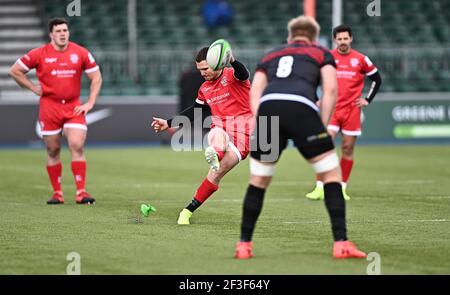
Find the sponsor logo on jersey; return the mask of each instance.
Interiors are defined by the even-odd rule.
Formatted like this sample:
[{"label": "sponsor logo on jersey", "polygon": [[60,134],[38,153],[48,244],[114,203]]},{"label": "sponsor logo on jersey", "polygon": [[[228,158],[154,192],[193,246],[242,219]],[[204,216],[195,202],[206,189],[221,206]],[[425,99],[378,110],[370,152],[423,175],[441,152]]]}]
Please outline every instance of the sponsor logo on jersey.
[{"label": "sponsor logo on jersey", "polygon": [[359,63],[359,60],[356,58],[352,58],[351,57],[350,62],[352,66],[353,67],[357,67]]},{"label": "sponsor logo on jersey", "polygon": [[57,58],[45,58],[45,63],[51,63],[49,64],[56,62],[57,60]]},{"label": "sponsor logo on jersey", "polygon": [[73,64],[77,64],[79,59],[78,55],[76,54],[71,54],[70,57],[70,59]]},{"label": "sponsor logo on jersey", "polygon": [[212,87],[212,86],[208,87],[205,87],[201,90],[205,93],[208,92]]},{"label": "sponsor logo on jersey", "polygon": [[213,103],[219,103],[220,100],[221,102],[221,100],[230,96],[230,93],[228,92],[226,93],[225,93],[221,95],[210,98],[212,99],[207,99],[207,102],[208,104]]},{"label": "sponsor logo on jersey", "polygon": [[351,78],[355,76],[356,74],[356,72],[355,71],[337,70],[339,71],[335,71],[337,72],[337,76],[343,78]]},{"label": "sponsor logo on jersey", "polygon": [[75,70],[55,70],[55,69],[51,71],[51,74],[54,76],[58,76],[56,77],[63,78],[72,77],[78,72]]}]

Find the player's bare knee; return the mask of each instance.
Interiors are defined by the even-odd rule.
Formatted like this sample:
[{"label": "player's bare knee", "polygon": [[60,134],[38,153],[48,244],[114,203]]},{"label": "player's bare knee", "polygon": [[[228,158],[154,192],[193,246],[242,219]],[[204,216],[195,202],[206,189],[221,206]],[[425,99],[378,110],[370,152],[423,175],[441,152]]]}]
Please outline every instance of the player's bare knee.
[{"label": "player's bare knee", "polygon": [[50,158],[55,158],[59,157],[61,148],[60,145],[54,144],[49,144],[46,146],[47,154]]},{"label": "player's bare knee", "polygon": [[84,146],[84,142],[79,140],[71,140],[68,142],[68,146],[70,150],[74,152],[78,152],[82,151]]},{"label": "player's bare knee", "polygon": [[84,152],[83,145],[78,143],[72,143],[70,144],[69,145],[69,149],[72,155],[72,157],[82,157]]},{"label": "player's bare knee", "polygon": [[227,134],[222,129],[216,128],[214,128],[209,132],[208,137],[208,141],[209,145],[211,145],[224,151],[225,151],[227,146],[229,142],[229,138]]},{"label": "player's bare knee", "polygon": [[343,157],[348,158],[352,158],[353,156],[354,146],[352,144],[348,143],[343,143],[342,146],[342,153]]},{"label": "player's bare knee", "polygon": [[323,183],[337,182],[341,182],[342,178],[341,177],[341,172],[338,165],[338,167],[320,174],[320,178]]},{"label": "player's bare knee", "polygon": [[224,173],[219,171],[216,172],[210,169],[210,171],[208,173],[207,178],[210,182],[215,184],[218,185],[223,177],[224,175]]},{"label": "player's bare knee", "polygon": [[250,184],[254,186],[259,188],[266,189],[269,185],[272,179],[272,176],[265,176],[255,175],[251,175],[250,182]]}]

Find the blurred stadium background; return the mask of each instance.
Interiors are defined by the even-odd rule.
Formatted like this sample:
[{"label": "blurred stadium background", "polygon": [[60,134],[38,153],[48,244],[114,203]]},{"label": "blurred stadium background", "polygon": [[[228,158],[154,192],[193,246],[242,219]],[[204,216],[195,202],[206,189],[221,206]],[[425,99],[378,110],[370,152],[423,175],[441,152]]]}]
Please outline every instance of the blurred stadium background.
[{"label": "blurred stadium background", "polygon": [[[231,25],[208,29],[203,22],[201,12],[202,0],[165,1],[161,0],[146,1],[138,0],[82,1],[56,0],[0,0],[0,103],[10,106],[2,112],[2,118],[17,117],[11,105],[36,102],[37,98],[28,92],[21,90],[8,75],[8,69],[15,60],[30,49],[39,46],[48,41],[47,32],[47,19],[57,16],[65,17],[70,21],[71,40],[81,44],[91,50],[101,67],[104,80],[99,104],[116,103],[139,103],[139,109],[151,110],[148,117],[156,113],[167,116],[175,114],[180,90],[178,84],[181,73],[193,66],[193,56],[197,49],[223,37],[229,40],[237,57],[245,62],[252,72],[264,51],[286,40],[286,21],[303,12],[303,0],[266,1],[262,0],[228,0],[234,11],[234,19]],[[341,20],[354,28],[354,48],[368,55],[380,70],[383,80],[382,90],[371,107],[365,110],[366,120],[362,140],[393,141],[400,139],[439,140],[450,138],[450,113],[448,95],[450,91],[450,2],[445,0],[430,1],[424,0],[414,0],[380,1],[381,15],[370,17],[367,13],[367,7],[373,0],[340,0],[342,11]],[[321,26],[321,43],[330,48],[333,13],[333,0],[327,1],[316,1],[316,16]],[[0,136],[2,143],[26,143],[34,133],[25,134],[25,130],[19,130],[15,136]],[[160,139],[135,132],[122,140],[134,142]],[[90,141],[115,141],[119,138],[100,136],[93,126]],[[74,3],[78,5],[80,16],[67,16],[67,6]],[[88,87],[84,78],[83,96],[87,95]],[[130,133],[128,128],[121,133]]]},{"label": "blurred stadium background", "polygon": [[[0,158],[0,236],[0,274],[64,274],[67,266],[66,254],[74,250],[82,256],[82,274],[366,274],[367,261],[333,261],[330,257],[330,230],[323,205],[306,200],[303,196],[313,185],[313,172],[299,158],[294,149],[287,150],[280,161],[279,172],[270,190],[255,236],[255,259],[246,264],[231,259],[239,230],[242,198],[248,177],[247,161],[234,169],[221,184],[221,190],[196,214],[191,227],[179,228],[175,223],[178,212],[190,199],[207,169],[200,153],[176,153],[167,147],[158,148],[116,147],[118,143],[160,143],[168,140],[168,136],[155,136],[149,125],[152,115],[166,117],[176,114],[180,91],[178,83],[182,72],[192,67],[195,50],[219,38],[229,39],[236,56],[250,67],[251,74],[264,51],[285,41],[287,20],[303,13],[303,0],[228,0],[235,12],[232,25],[209,30],[203,24],[201,12],[202,0],[95,0],[0,0]],[[356,147],[357,163],[349,189],[353,199],[348,205],[348,221],[352,237],[362,249],[382,254],[382,274],[441,274],[450,272],[449,200],[450,114],[450,0],[381,0],[381,16],[367,16],[367,6],[373,0],[342,0],[342,20],[354,29],[354,48],[368,55],[377,66],[383,78],[381,92],[364,112],[363,136],[358,142],[390,144]],[[71,198],[74,187],[68,164],[69,155],[66,148],[62,155],[64,166],[63,185],[68,202],[57,208],[44,205],[51,189],[44,170],[45,152],[35,130],[38,98],[18,87],[8,75],[9,67],[23,54],[48,42],[47,20],[57,16],[69,19],[72,41],[82,44],[92,52],[101,68],[103,76],[103,89],[93,113],[97,112],[97,122],[89,126],[87,155],[89,163],[87,190],[97,198],[97,204],[88,208],[76,207]],[[317,0],[316,15],[321,27],[321,42],[330,48],[333,17],[333,1]],[[157,207],[157,213],[144,221],[137,211],[139,205],[149,202]],[[80,3],[80,16],[67,16],[67,5],[76,2]],[[84,82],[83,99],[89,89]],[[441,143],[432,146],[415,143]]]}]

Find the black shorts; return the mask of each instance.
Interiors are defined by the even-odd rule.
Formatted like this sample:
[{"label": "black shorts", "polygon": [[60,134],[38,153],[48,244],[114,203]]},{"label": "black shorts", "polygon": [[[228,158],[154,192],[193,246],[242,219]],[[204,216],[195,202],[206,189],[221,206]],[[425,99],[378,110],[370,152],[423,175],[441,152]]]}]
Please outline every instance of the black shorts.
[{"label": "black shorts", "polygon": [[334,149],[334,145],[332,139],[323,124],[318,113],[308,105],[300,102],[281,100],[269,100],[264,102],[260,105],[257,117],[257,126],[251,138],[251,157],[262,162],[276,162],[287,145],[288,139],[292,139],[296,147],[305,159],[310,159],[323,153]]}]

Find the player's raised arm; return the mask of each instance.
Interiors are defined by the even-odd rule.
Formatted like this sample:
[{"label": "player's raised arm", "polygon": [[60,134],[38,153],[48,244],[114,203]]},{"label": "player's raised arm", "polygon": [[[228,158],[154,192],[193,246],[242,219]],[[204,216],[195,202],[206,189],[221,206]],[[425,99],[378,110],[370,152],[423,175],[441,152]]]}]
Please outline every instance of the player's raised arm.
[{"label": "player's raised arm", "polygon": [[237,60],[235,58],[233,54],[231,54],[230,61],[230,65],[233,67],[234,71],[234,77],[239,80],[242,81],[249,79],[250,75],[249,71],[244,64]]},{"label": "player's raised arm", "polygon": [[28,78],[26,74],[28,71],[21,66],[18,61],[12,65],[10,69],[9,74],[20,86],[31,91],[37,95],[40,96],[42,95],[42,90],[40,86],[41,85],[36,85]]},{"label": "player's raised arm", "polygon": [[321,76],[323,92],[321,100],[321,119],[324,125],[327,126],[334,108],[337,97],[337,86],[336,69],[331,65],[326,65],[321,68]]}]

